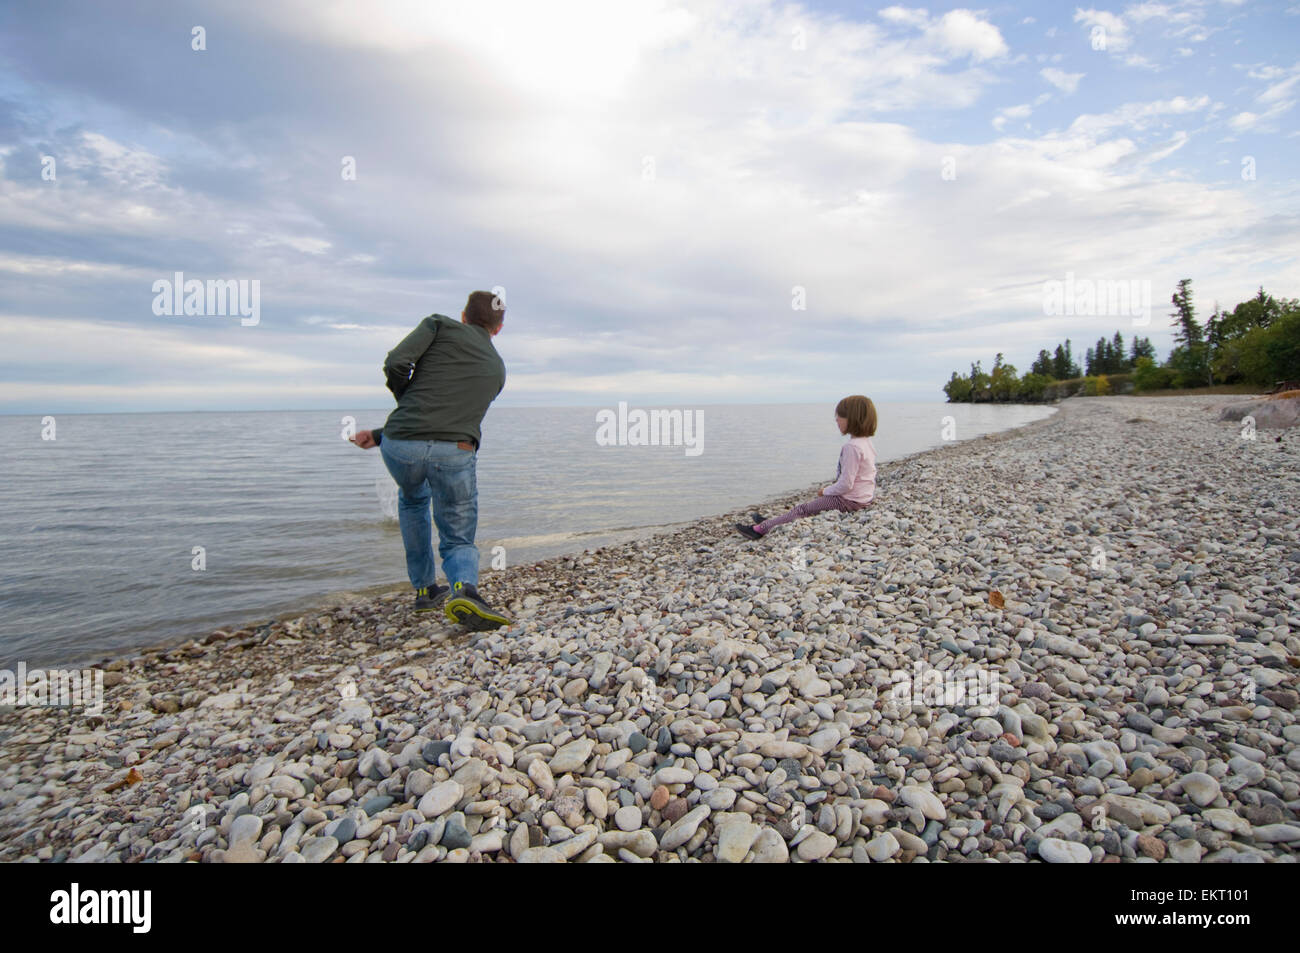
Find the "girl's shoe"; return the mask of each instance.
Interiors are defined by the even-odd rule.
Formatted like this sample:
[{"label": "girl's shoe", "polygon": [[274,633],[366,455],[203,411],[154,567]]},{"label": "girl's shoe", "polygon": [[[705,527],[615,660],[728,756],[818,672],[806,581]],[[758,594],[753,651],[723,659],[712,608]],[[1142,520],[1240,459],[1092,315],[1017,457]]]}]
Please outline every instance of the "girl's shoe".
[{"label": "girl's shoe", "polygon": [[756,531],[751,524],[739,523],[735,525],[737,530],[743,535],[750,539],[755,540],[763,538],[763,534]]},{"label": "girl's shoe", "polygon": [[488,606],[479,595],[475,586],[457,581],[453,586],[444,606],[444,614],[451,622],[463,625],[471,630],[480,631],[491,630],[510,624],[510,620],[502,614]]},{"label": "girl's shoe", "polygon": [[414,612],[426,612],[435,610],[444,603],[450,591],[450,587],[440,586],[435,583],[432,587],[428,587],[417,590],[414,607]]},{"label": "girl's shoe", "polygon": [[766,521],[767,517],[762,514],[757,512],[754,512],[750,514],[751,519],[754,524],[760,524]]}]

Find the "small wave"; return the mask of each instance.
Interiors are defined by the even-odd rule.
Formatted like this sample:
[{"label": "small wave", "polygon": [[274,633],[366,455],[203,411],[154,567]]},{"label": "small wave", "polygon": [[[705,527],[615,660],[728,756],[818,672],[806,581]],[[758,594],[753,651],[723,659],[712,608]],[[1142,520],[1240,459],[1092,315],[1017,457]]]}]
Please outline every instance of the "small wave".
[{"label": "small wave", "polygon": [[398,486],[387,473],[375,476],[375,489],[381,512],[386,521],[398,521]]},{"label": "small wave", "polygon": [[478,546],[489,545],[518,546],[520,547],[546,545],[569,542],[594,537],[608,537],[627,533],[656,532],[678,526],[686,525],[692,521],[685,521],[680,523],[658,524],[647,524],[602,528],[584,531],[568,532],[501,538],[486,544],[481,540]]}]

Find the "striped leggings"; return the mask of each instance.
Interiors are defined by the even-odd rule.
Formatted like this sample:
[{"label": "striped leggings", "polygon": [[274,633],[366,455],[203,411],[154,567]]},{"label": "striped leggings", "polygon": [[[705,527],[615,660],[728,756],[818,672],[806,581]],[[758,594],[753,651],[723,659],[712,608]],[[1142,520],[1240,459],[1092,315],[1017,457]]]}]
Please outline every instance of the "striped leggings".
[{"label": "striped leggings", "polygon": [[837,495],[821,496],[796,506],[780,516],[771,518],[758,525],[758,532],[765,534],[771,528],[828,510],[835,510],[843,512],[853,512],[871,505],[853,501]]}]

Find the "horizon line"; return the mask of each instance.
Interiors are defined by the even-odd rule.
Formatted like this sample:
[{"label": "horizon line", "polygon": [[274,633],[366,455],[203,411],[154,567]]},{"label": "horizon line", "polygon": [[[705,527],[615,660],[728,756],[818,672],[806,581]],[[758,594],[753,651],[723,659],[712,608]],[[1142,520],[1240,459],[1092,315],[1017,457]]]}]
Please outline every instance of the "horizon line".
[{"label": "horizon line", "polygon": [[[324,408],[225,408],[174,410],[125,410],[103,411],[68,410],[24,411],[0,411],[0,417],[24,417],[60,414],[83,416],[105,416],[129,414],[250,413],[311,413],[372,411],[391,413],[396,407],[379,408],[367,407],[328,407]],[[748,406],[802,406],[835,402],[826,400],[790,401],[678,402],[677,408]],[[513,410],[518,409],[609,409],[607,404],[512,404],[489,409]],[[949,403],[944,397],[932,400],[909,400],[891,399],[873,400],[874,403],[926,403],[945,404]],[[614,407],[620,402],[630,405],[642,404],[651,409],[658,409],[649,405],[665,406],[663,401],[614,401]]]}]

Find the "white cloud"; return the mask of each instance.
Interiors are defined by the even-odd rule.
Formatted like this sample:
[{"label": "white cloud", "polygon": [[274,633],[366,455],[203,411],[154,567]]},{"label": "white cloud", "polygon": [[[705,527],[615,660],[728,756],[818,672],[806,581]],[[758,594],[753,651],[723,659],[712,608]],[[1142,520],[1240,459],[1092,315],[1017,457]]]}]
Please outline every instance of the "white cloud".
[{"label": "white cloud", "polygon": [[947,13],[928,28],[927,34],[944,50],[955,55],[970,55],[976,62],[1003,55],[1009,50],[998,29],[969,10],[957,9]]},{"label": "white cloud", "polygon": [[281,235],[270,235],[258,239],[253,242],[255,247],[268,247],[285,246],[305,254],[320,255],[332,248],[332,243],[324,239],[307,236]]},{"label": "white cloud", "polygon": [[1024,119],[1029,117],[1032,113],[1032,106],[1029,104],[1021,104],[1014,106],[1005,108],[999,111],[991,123],[995,129],[1002,130],[1008,121],[1018,119]]},{"label": "white cloud", "polygon": [[[382,0],[368,5],[363,16],[351,0],[318,0],[308,5],[289,3],[284,8],[301,7],[291,15],[310,18],[312,30],[340,45],[372,49],[387,54],[437,55],[438,49],[455,49],[469,55],[486,70],[506,80],[552,94],[612,98],[632,74],[642,53],[687,38],[700,27],[697,17],[683,8],[635,0],[613,4],[600,0],[564,0],[559,5],[518,2],[465,3],[460,0]],[[267,15],[278,19],[279,11],[265,11]]]},{"label": "white cloud", "polygon": [[164,384],[194,380],[194,375],[215,378],[231,374],[250,377],[319,374],[329,369],[347,366],[346,354],[329,361],[313,360],[287,348],[280,352],[266,351],[261,328],[241,328],[238,321],[215,317],[172,319],[171,326],[98,323],[90,320],[45,318],[0,314],[0,336],[5,340],[7,357],[18,363],[40,366],[53,358],[47,345],[52,335],[60,341],[57,361],[61,364],[94,363],[111,354],[117,369],[137,372],[141,380],[155,379]]},{"label": "white cloud", "polygon": [[119,188],[141,190],[162,188],[164,184],[164,164],[160,158],[146,150],[125,145],[97,132],[82,132],[79,138],[85,151],[67,156],[62,163],[65,167],[99,175]]},{"label": "white cloud", "polygon": [[1048,82],[1066,94],[1072,94],[1077,90],[1080,80],[1086,75],[1082,73],[1067,73],[1062,70],[1052,67],[1041,69],[1039,74]]},{"label": "white cloud", "polygon": [[924,43],[929,48],[955,58],[969,57],[978,62],[1006,55],[1008,48],[998,28],[982,18],[978,13],[965,9],[955,9],[934,20],[925,9],[892,6],[879,11],[879,16],[890,23],[922,30],[924,34]]},{"label": "white cloud", "polygon": [[879,10],[879,16],[889,22],[916,27],[924,27],[929,21],[928,11],[924,9],[915,9],[898,6],[893,6]]},{"label": "white cloud", "polygon": [[[981,106],[1008,49],[996,26],[968,10],[938,16],[897,7],[859,23],[779,5],[692,4],[693,25],[683,29],[665,5],[633,1],[627,19],[596,15],[627,62],[594,61],[537,80],[499,61],[525,39],[510,29],[494,54],[491,37],[444,35],[414,7],[379,1],[348,20],[332,5],[318,21],[308,5],[263,5],[257,25],[294,37],[284,49],[356,58],[349,84],[382,73],[383,96],[362,87],[374,113],[359,122],[354,103],[310,102],[319,75],[286,90],[276,124],[233,121],[219,133],[253,158],[237,189],[177,187],[173,164],[128,147],[82,144],[87,159],[117,171],[92,188],[44,189],[29,179],[0,178],[0,218],[11,230],[59,236],[77,255],[0,259],[20,293],[108,288],[148,310],[150,269],[132,273],[141,248],[176,239],[177,269],[193,255],[263,278],[263,323],[255,332],[202,324],[92,333],[52,317],[29,318],[13,359],[34,364],[66,336],[85,340],[69,362],[89,374],[111,353],[114,369],[148,382],[150,367],[175,352],[182,372],[156,383],[159,395],[190,382],[205,395],[242,394],[257,386],[305,395],[312,386],[382,401],[377,362],[423,313],[457,313],[467,288],[510,286],[512,314],[498,344],[511,369],[509,395],[648,389],[729,397],[728,387],[762,394],[773,368],[754,369],[756,358],[792,358],[783,385],[793,393],[878,372],[885,349],[863,362],[842,359],[865,334],[893,343],[900,327],[917,336],[915,353],[898,358],[925,385],[933,349],[960,328],[987,343],[994,317],[1014,328],[1040,314],[1043,277],[1128,271],[1159,286],[1212,269],[1253,286],[1258,261],[1228,261],[1219,253],[1278,212],[1250,190],[1213,188],[1159,162],[1186,155],[1212,107],[1207,95],[1132,102],[1106,112],[1069,114],[1048,134],[1039,105],[1071,90],[1111,105],[1078,74],[1051,67],[993,116],[994,142],[933,111]],[[1273,101],[1251,105],[1251,122],[1294,98],[1291,72],[1271,72],[1256,83]],[[264,148],[257,134],[279,123],[305,164],[285,175],[279,149]],[[356,182],[339,183],[336,153],[362,150],[370,153]],[[1281,262],[1300,255],[1300,237],[1270,235],[1269,254]],[[580,56],[585,29],[547,55]],[[793,285],[808,289],[809,311],[790,311]],[[790,29],[807,28],[808,49],[792,50]],[[642,157],[656,158],[656,177],[642,179]],[[90,260],[80,245],[102,246],[103,260]],[[14,328],[0,322],[6,355]],[[278,355],[296,356],[286,378]],[[409,13],[409,35],[391,27]],[[942,322],[925,306],[943,300]],[[247,380],[251,368],[274,382]]]},{"label": "white cloud", "polygon": [[1198,112],[1209,106],[1210,100],[1208,96],[1203,95],[1194,99],[1180,96],[1165,100],[1126,104],[1108,113],[1079,115],[1070,126],[1070,133],[1086,135],[1095,138],[1110,134],[1118,129],[1141,132],[1163,121],[1164,117],[1185,115]]},{"label": "white cloud", "polygon": [[1153,18],[1169,18],[1172,12],[1166,4],[1151,2],[1144,2],[1128,6],[1124,12],[1125,18],[1140,23]]},{"label": "white cloud", "polygon": [[1272,121],[1295,106],[1295,100],[1279,102],[1261,114],[1249,111],[1242,111],[1230,118],[1229,124],[1234,131],[1239,132],[1254,130],[1263,131],[1277,131],[1276,127],[1271,126]]},{"label": "white cloud", "polygon": [[1142,160],[1142,165],[1149,166],[1167,157],[1180,149],[1190,141],[1190,136],[1187,132],[1179,130],[1173,135],[1165,146],[1147,153]]},{"label": "white cloud", "polygon": [[1253,79],[1259,79],[1268,83],[1265,89],[1255,96],[1255,101],[1262,109],[1240,111],[1229,120],[1230,127],[1236,132],[1255,131],[1271,132],[1278,131],[1273,121],[1292,109],[1296,103],[1295,97],[1300,79],[1300,63],[1287,68],[1265,65],[1248,68],[1247,73]]},{"label": "white cloud", "polygon": [[1158,65],[1146,57],[1142,55],[1134,53],[1130,54],[1123,58],[1124,65],[1148,69],[1155,71],[1161,69]]},{"label": "white cloud", "polygon": [[1126,22],[1119,16],[1108,11],[1090,8],[1085,10],[1077,8],[1074,15],[1074,22],[1084,24],[1089,30],[1090,37],[1098,37],[1104,44],[1103,49],[1110,52],[1121,52],[1127,49],[1132,39]]},{"label": "white cloud", "polygon": [[1257,96],[1257,100],[1263,103],[1275,103],[1284,101],[1293,95],[1296,86],[1300,81],[1300,70],[1289,77],[1270,86]]}]

